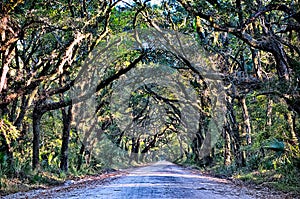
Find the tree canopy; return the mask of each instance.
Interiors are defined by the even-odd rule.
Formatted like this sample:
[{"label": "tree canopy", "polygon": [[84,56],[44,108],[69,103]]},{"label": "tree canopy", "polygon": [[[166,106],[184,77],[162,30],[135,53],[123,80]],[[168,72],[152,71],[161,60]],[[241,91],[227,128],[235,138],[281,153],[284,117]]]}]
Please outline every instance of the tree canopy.
[{"label": "tree canopy", "polygon": [[252,171],[262,169],[284,173],[290,168],[299,176],[300,161],[299,140],[300,97],[299,93],[300,59],[300,5],[298,0],[256,0],[252,1],[230,0],[163,0],[159,1],[143,0],[105,0],[101,1],[85,0],[5,0],[0,3],[0,72],[0,167],[2,171],[0,176],[20,176],[23,170],[78,171],[86,169],[95,170],[108,167],[156,160],[164,158],[174,161],[205,166],[222,165],[219,167],[238,169],[245,167]]}]

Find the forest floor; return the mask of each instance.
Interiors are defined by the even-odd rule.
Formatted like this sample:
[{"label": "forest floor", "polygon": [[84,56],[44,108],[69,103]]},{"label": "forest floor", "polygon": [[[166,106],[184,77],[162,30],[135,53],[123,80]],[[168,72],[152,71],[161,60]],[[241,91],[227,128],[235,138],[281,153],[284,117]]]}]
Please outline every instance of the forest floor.
[{"label": "forest floor", "polygon": [[259,188],[248,187],[242,184],[236,184],[229,180],[218,178],[203,174],[196,170],[182,167],[166,161],[161,161],[147,166],[122,170],[100,175],[95,177],[87,178],[77,181],[66,181],[64,185],[58,186],[48,189],[41,189],[24,192],[20,192],[2,197],[5,199],[24,198],[83,198],[87,199],[92,198],[140,198],[201,198],[238,198],[270,198],[274,199],[291,198],[297,198],[297,196],[269,190],[268,188],[259,187]]}]

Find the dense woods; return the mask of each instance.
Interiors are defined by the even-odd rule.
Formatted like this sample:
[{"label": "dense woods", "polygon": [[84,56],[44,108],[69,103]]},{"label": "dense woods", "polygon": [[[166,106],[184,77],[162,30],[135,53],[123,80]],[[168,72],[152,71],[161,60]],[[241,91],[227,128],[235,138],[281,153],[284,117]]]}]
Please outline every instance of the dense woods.
[{"label": "dense woods", "polygon": [[[130,164],[166,159],[177,162],[212,168],[216,171],[228,175],[257,172],[262,176],[268,175],[271,180],[290,185],[295,192],[299,188],[300,148],[300,89],[300,5],[298,0],[256,0],[252,1],[230,0],[209,0],[205,1],[165,0],[160,1],[138,0],[131,1],[111,0],[96,1],[92,0],[5,0],[0,2],[0,31],[1,35],[0,54],[1,73],[0,90],[0,187],[4,187],[7,178],[27,179],[48,172],[58,176],[98,172],[104,169],[121,167]],[[167,42],[163,49],[158,43],[165,38]],[[200,65],[188,55],[201,58]],[[153,76],[157,82],[149,81]]]}]

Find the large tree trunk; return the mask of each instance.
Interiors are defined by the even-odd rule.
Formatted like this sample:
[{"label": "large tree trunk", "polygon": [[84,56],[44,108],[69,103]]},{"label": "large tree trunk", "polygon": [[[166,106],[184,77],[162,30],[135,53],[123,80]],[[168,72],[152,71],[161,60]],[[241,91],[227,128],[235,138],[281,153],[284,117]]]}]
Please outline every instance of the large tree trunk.
[{"label": "large tree trunk", "polygon": [[134,160],[136,162],[138,162],[139,158],[139,154],[140,142],[139,138],[132,138],[132,145],[130,157],[129,163],[130,163]]},{"label": "large tree trunk", "polygon": [[41,110],[39,106],[40,102],[37,102],[37,103],[33,111],[33,132],[33,144],[32,161],[32,170],[39,169],[40,164],[39,163],[39,157],[40,137],[40,125],[41,119],[43,115],[45,112],[45,110]]},{"label": "large tree trunk", "polygon": [[201,114],[199,120],[198,126],[198,130],[195,134],[195,136],[192,141],[191,147],[193,155],[193,159],[192,160],[198,164],[203,156],[202,157],[200,153],[201,151],[201,147],[203,146],[205,138],[205,132],[208,131],[207,124],[208,123],[205,123],[206,116],[203,114]]},{"label": "large tree trunk", "polygon": [[[243,97],[239,99],[240,104],[242,108],[243,115],[242,132],[242,145],[247,146],[247,145],[251,145],[252,141],[251,140],[251,127],[249,114],[245,96],[243,96]],[[246,166],[246,162],[248,154],[247,153],[244,149],[242,152],[242,166]]]},{"label": "large tree trunk", "polygon": [[23,95],[20,109],[20,112],[14,123],[14,124],[17,128],[18,129],[20,130],[22,123],[23,120],[25,116],[26,112],[27,104],[29,103],[27,103],[28,101],[25,95],[24,97]]},{"label": "large tree trunk", "polygon": [[243,136],[247,137],[246,138],[246,143],[247,145],[251,145],[251,129],[250,118],[247,105],[246,102],[246,98],[244,97],[243,96],[240,100],[240,101],[242,108],[243,114],[243,118],[244,122],[242,123],[244,124],[243,127]]},{"label": "large tree trunk", "polygon": [[39,154],[40,136],[40,123],[42,115],[40,112],[34,111],[33,116],[33,144],[32,161],[32,169],[34,170],[38,168],[39,168]]},{"label": "large tree trunk", "polygon": [[25,116],[28,106],[30,106],[38,90],[38,87],[36,87],[27,98],[25,94],[22,98],[22,100],[19,114],[14,123],[15,126],[20,130],[22,123],[23,120]]},{"label": "large tree trunk", "polygon": [[199,162],[200,158],[200,149],[203,143],[204,138],[202,134],[201,129],[199,129],[197,133],[195,135],[194,139],[193,139],[191,147],[193,155],[192,158],[193,156],[193,161],[198,162]]},{"label": "large tree trunk", "polygon": [[234,103],[233,105],[234,100],[233,98],[229,98],[227,101],[228,119],[229,124],[228,126],[230,134],[232,139],[231,141],[232,145],[231,145],[235,160],[236,163],[238,167],[246,166],[245,165],[245,160],[244,160],[242,152],[240,151],[241,141],[238,125],[233,107],[234,107]]},{"label": "large tree trunk", "polygon": [[78,155],[77,166],[77,168],[75,169],[80,170],[83,162],[83,157],[85,149],[85,145],[83,144],[82,144]]},{"label": "large tree trunk", "polygon": [[70,133],[72,117],[72,107],[71,105],[68,109],[68,112],[66,112],[65,108],[62,108],[63,126],[62,144],[61,149],[61,156],[60,169],[66,172],[68,171],[68,149]]},{"label": "large tree trunk", "polygon": [[230,166],[232,158],[231,151],[231,139],[229,131],[229,127],[227,126],[230,124],[225,124],[223,128],[223,135],[225,143],[224,146],[224,165],[228,166],[229,164]]},{"label": "large tree trunk", "polygon": [[259,51],[257,50],[251,49],[252,54],[252,58],[255,72],[255,74],[258,78],[258,79],[262,81],[263,80],[262,73],[261,64],[260,60]]},{"label": "large tree trunk", "polygon": [[282,79],[286,81],[289,81],[290,76],[289,75],[289,67],[288,58],[284,49],[283,45],[274,38],[272,42],[269,43],[270,47],[269,52],[271,52],[273,55],[276,61],[277,65],[277,70],[278,76]]}]

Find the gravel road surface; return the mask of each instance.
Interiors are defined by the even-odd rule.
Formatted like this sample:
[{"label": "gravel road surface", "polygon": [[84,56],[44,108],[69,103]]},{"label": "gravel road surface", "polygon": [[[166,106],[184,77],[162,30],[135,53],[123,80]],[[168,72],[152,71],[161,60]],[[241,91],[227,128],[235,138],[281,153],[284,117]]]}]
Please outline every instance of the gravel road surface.
[{"label": "gravel road surface", "polygon": [[172,163],[165,161],[160,161],[152,165],[128,170],[126,175],[112,176],[110,180],[94,180],[88,183],[82,184],[77,186],[74,181],[74,184],[62,186],[46,190],[38,190],[15,194],[4,197],[5,199],[18,198],[40,198],[73,199],[77,198],[90,199],[98,198],[109,199],[127,199],[166,198],[174,199],[175,198],[187,198],[194,199],[198,198],[209,199],[230,199],[273,198],[286,198],[282,195],[280,195],[266,191],[251,189],[241,186],[234,185],[228,180],[211,177],[206,175],[202,175],[189,169],[181,167]]}]

